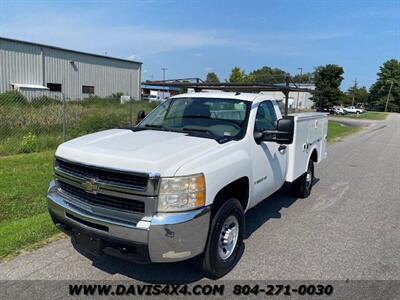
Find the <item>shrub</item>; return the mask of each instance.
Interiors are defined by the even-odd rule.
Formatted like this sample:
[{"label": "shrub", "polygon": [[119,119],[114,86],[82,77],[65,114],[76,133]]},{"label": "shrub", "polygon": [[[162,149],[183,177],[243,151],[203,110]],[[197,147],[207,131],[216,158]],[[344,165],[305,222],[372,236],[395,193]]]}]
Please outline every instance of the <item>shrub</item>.
[{"label": "shrub", "polygon": [[27,100],[20,92],[16,91],[5,91],[7,92],[0,93],[0,105],[3,104],[25,104],[29,102]]},{"label": "shrub", "polygon": [[116,96],[115,94],[110,96],[104,97],[97,96],[95,95],[91,95],[88,97],[80,101],[80,104],[87,105],[103,105],[118,104],[120,101],[120,97],[114,97]]},{"label": "shrub", "polygon": [[20,152],[27,153],[29,153],[34,152],[37,146],[37,142],[38,142],[37,136],[35,135],[31,132],[29,132],[29,133],[23,136],[20,145]]},{"label": "shrub", "polygon": [[114,93],[110,96],[111,98],[120,99],[120,97],[124,95],[124,93],[120,92],[116,92],[118,93]]},{"label": "shrub", "polygon": [[31,103],[33,106],[48,105],[57,105],[61,104],[61,100],[59,99],[53,98],[46,96],[41,96],[32,99]]}]

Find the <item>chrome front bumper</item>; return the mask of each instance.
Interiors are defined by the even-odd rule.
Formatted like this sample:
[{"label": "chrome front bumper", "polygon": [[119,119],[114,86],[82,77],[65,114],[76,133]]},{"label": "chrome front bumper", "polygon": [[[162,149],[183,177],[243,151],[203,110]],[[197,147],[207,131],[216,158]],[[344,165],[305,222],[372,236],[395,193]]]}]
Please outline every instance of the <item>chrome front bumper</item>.
[{"label": "chrome front bumper", "polygon": [[210,207],[205,207],[192,211],[176,213],[162,213],[156,214],[150,218],[146,216],[139,220],[124,221],[110,217],[101,216],[74,205],[66,200],[59,192],[56,184],[53,180],[50,184],[47,197],[48,201],[48,208],[54,220],[60,220],[60,223],[65,224],[75,230],[82,230],[102,239],[118,240],[122,244],[125,242],[129,245],[135,244],[145,246],[148,252],[150,262],[173,262],[188,259],[197,255],[203,252],[207,239],[209,229],[210,215]]}]

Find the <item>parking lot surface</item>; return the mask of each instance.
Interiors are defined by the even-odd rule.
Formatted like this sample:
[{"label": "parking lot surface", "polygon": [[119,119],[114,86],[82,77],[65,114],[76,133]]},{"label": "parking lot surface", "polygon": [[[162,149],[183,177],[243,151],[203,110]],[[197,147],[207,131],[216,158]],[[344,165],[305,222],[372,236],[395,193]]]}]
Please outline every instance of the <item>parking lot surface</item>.
[{"label": "parking lot surface", "polygon": [[[236,267],[223,279],[305,279],[400,279],[400,114],[391,114],[386,121],[369,122],[365,129],[328,147],[328,158],[316,168],[317,181],[309,198],[305,199],[292,198],[285,187],[248,212],[246,217],[247,229],[244,254]],[[89,259],[71,247],[70,241],[65,239],[53,243],[33,252],[22,255],[11,261],[0,265],[0,279],[135,279],[140,281],[154,283],[172,282],[188,283],[205,278],[195,268],[196,261],[171,264],[138,265],[107,256]]]}]

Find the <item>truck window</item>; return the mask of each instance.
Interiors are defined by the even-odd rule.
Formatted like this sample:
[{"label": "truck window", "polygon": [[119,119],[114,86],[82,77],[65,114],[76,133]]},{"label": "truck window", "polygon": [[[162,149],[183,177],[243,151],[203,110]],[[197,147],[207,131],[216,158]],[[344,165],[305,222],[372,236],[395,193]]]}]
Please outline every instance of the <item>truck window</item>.
[{"label": "truck window", "polygon": [[277,119],[273,105],[270,101],[266,101],[259,104],[256,116],[255,126],[254,131],[272,130],[276,128],[277,123]]},{"label": "truck window", "polygon": [[239,139],[243,137],[246,130],[248,117],[251,105],[251,103],[247,101],[233,99],[205,98],[191,98],[180,98],[170,99],[166,101],[152,112],[138,127],[155,129],[155,126],[162,130],[182,132],[202,133],[211,138],[220,137],[224,137],[232,139]]}]

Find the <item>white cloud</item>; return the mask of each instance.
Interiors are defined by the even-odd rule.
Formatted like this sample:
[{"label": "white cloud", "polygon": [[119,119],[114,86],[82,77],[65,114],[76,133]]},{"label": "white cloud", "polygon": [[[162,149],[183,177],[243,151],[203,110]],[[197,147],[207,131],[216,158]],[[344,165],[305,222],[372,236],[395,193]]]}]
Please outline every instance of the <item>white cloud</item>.
[{"label": "white cloud", "polygon": [[[342,30],[333,32],[319,31],[303,33],[283,32],[269,32],[265,31],[261,34],[240,32],[234,30],[204,29],[174,29],[165,27],[161,28],[153,28],[138,26],[115,26],[100,22],[103,16],[99,16],[93,13],[77,13],[73,11],[64,12],[47,10],[38,12],[30,12],[13,16],[12,22],[0,24],[0,31],[2,36],[37,42],[79,50],[103,54],[107,52],[108,56],[126,57],[130,59],[142,61],[147,60],[149,56],[165,52],[185,50],[198,50],[193,52],[195,57],[202,57],[204,53],[197,51],[204,48],[221,47],[246,51],[256,51],[265,54],[278,54],[282,56],[290,56],[303,55],[304,48],[315,42],[346,37],[354,34],[350,31]],[[290,45],[296,45],[296,51],[288,49],[288,40]]]},{"label": "white cloud", "polygon": [[[93,16],[79,15],[67,12],[54,14],[50,12],[42,12],[40,13],[14,16],[13,20],[5,24],[0,24],[0,32],[4,36],[80,50],[89,51],[103,54],[107,52],[109,56],[115,56],[116,48],[120,53],[129,52],[124,56],[133,59],[147,55],[176,50],[197,49],[203,47],[221,47],[250,48],[254,46],[246,40],[239,41],[234,37],[227,36],[224,31],[216,30],[195,30],[141,27],[142,26],[112,26],[103,24],[93,20]],[[195,56],[199,57],[203,54],[196,51]]]},{"label": "white cloud", "polygon": [[135,54],[131,54],[131,55],[127,57],[127,59],[136,61],[141,60],[141,57]]},{"label": "white cloud", "polygon": [[209,72],[213,70],[211,67],[206,67],[203,69],[207,72]]}]

